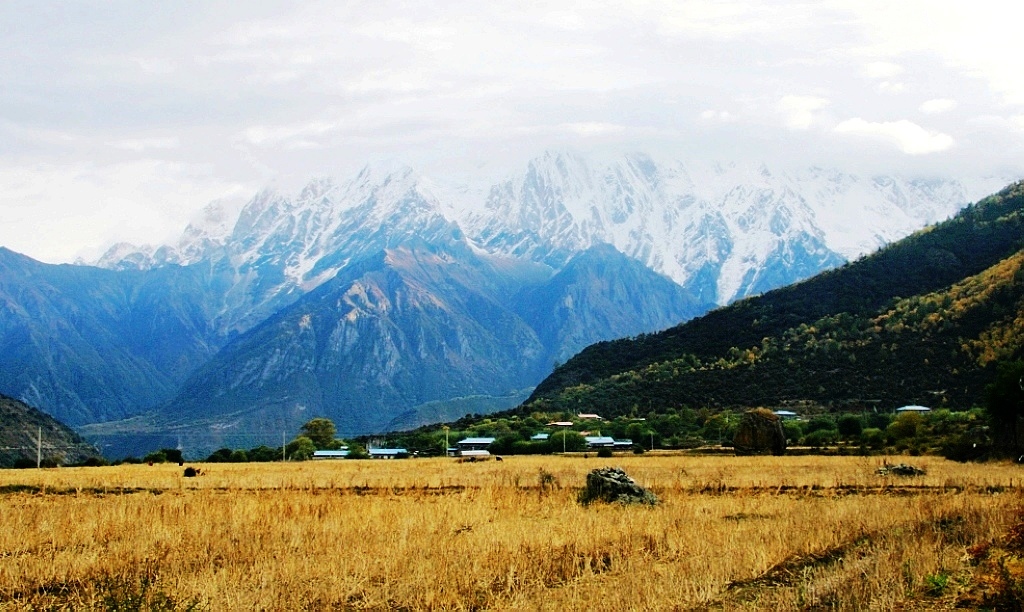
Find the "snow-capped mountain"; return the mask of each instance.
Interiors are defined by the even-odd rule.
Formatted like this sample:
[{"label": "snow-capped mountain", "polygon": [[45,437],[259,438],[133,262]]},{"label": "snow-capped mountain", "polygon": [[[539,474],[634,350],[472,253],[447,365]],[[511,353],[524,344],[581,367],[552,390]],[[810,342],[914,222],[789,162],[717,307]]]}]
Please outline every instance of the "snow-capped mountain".
[{"label": "snow-capped mountain", "polygon": [[[261,192],[242,209],[229,233],[222,209],[213,209],[205,224],[190,224],[177,245],[135,250],[117,244],[97,264],[105,268],[150,267],[167,263],[194,264],[203,261],[217,262],[233,269],[237,283],[225,308],[225,325],[243,328],[287,301],[332,277],[350,261],[413,236],[427,240],[460,233],[483,252],[543,263],[557,271],[575,254],[598,244],[609,244],[690,290],[720,304],[797,280],[874,250],[928,224],[949,217],[968,202],[1006,183],[997,179],[971,192],[959,181],[866,177],[817,168],[794,172],[775,172],[764,166],[673,162],[659,163],[642,154],[599,163],[571,153],[547,153],[529,162],[524,170],[494,185],[456,185],[422,176],[406,166],[368,167],[350,181],[314,180],[294,198],[272,191]],[[258,314],[250,319],[231,317],[229,310],[245,307]]]}]

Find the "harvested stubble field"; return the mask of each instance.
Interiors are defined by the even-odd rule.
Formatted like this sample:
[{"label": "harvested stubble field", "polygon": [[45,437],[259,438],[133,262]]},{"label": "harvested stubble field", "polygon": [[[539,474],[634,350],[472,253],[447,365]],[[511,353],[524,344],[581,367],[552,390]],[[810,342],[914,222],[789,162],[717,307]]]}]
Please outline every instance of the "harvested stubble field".
[{"label": "harvested stubble field", "polygon": [[[376,609],[585,609],[592,610],[737,609],[928,609],[982,601],[976,594],[977,552],[1002,538],[1020,519],[1022,467],[1012,464],[959,464],[935,458],[914,458],[929,474],[913,478],[877,475],[880,459],[856,457],[689,457],[648,455],[601,459],[577,457],[507,457],[504,462],[458,463],[451,459],[204,465],[201,477],[184,479],[179,465],[0,471],[0,609],[207,609],[211,610]],[[606,465],[620,466],[663,500],[659,506],[579,505],[575,498],[589,470]]]}]

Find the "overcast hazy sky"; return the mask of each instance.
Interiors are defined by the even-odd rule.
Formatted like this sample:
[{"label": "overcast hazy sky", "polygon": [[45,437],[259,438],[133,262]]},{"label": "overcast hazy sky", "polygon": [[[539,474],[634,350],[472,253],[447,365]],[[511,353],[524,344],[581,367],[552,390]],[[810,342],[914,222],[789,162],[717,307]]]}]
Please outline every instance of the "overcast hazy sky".
[{"label": "overcast hazy sky", "polygon": [[851,170],[968,177],[1024,172],[1024,9],[1012,2],[912,0],[793,2],[686,0],[558,2],[365,2],[6,1],[0,7],[0,245],[49,262],[69,261],[119,240],[159,242],[179,233],[194,212],[216,197],[246,198],[268,184],[290,189],[313,176],[347,176],[368,160],[394,157],[427,172],[491,162],[511,163],[548,148],[637,150],[686,159],[765,160],[771,165],[829,165]]}]

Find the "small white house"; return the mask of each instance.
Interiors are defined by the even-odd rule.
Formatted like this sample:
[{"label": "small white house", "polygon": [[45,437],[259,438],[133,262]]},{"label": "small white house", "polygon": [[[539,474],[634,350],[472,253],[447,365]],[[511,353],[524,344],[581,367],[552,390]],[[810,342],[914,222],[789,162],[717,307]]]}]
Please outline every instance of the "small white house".
[{"label": "small white house", "polygon": [[896,409],[896,413],[926,413],[931,411],[931,408],[923,406],[917,405],[908,405]]},{"label": "small white house", "polygon": [[546,433],[538,433],[531,436],[530,441],[546,441],[550,439],[550,434]]},{"label": "small white house", "polygon": [[340,450],[315,450],[311,459],[317,460],[338,459],[344,459],[349,455],[349,451],[345,448]]},{"label": "small white house", "polygon": [[461,457],[473,457],[477,458],[490,457],[491,453],[487,450],[462,450],[457,454]]},{"label": "small white house", "polygon": [[495,437],[470,437],[457,442],[457,447],[461,454],[468,450],[487,450],[490,445],[495,442]]},{"label": "small white house", "polygon": [[784,420],[794,419],[798,418],[798,414],[796,412],[785,410],[776,410],[772,412]]},{"label": "small white house", "polygon": [[407,449],[403,448],[375,448],[373,449],[368,449],[368,453],[371,459],[393,459],[407,457],[410,455]]},{"label": "small white house", "polygon": [[611,437],[607,436],[586,436],[585,438],[588,448],[594,449],[599,448],[614,448],[615,444],[615,440]]}]

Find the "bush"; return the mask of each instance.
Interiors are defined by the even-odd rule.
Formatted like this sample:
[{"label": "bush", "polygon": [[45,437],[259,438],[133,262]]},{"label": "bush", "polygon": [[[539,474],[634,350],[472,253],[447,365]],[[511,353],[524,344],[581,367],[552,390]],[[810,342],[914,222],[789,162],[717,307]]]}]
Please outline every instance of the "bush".
[{"label": "bush", "polygon": [[804,439],[805,446],[820,447],[835,444],[839,438],[838,430],[820,429],[806,435]]},{"label": "bush", "polygon": [[597,457],[602,458],[609,458],[613,457],[613,452],[611,448],[603,447],[597,450]]},{"label": "bush", "polygon": [[803,430],[799,422],[792,420],[783,420],[782,425],[787,441],[794,444],[802,438],[804,434]]},{"label": "bush", "polygon": [[281,459],[281,449],[275,449],[262,445],[254,448],[249,451],[248,454],[249,461],[256,462],[269,462]]},{"label": "bush", "polygon": [[164,463],[168,461],[166,454],[162,451],[155,451],[148,454],[143,458],[143,462],[151,464],[158,463]]},{"label": "bush", "polygon": [[563,437],[564,439],[564,448],[566,452],[581,452],[587,450],[587,443],[583,436],[577,432],[563,430],[554,433],[549,440],[550,448],[555,452],[561,452],[563,449]]},{"label": "bush", "polygon": [[74,465],[80,467],[96,467],[109,466],[111,463],[102,457],[89,457],[84,460]]},{"label": "bush", "polygon": [[842,437],[847,440],[856,438],[863,432],[863,425],[861,420],[857,415],[847,414],[841,416],[837,422],[837,430]]},{"label": "bush", "polygon": [[881,450],[885,445],[886,437],[884,432],[876,428],[868,428],[863,430],[860,436],[860,443],[874,450]]},{"label": "bush", "polygon": [[206,458],[206,462],[217,463],[230,462],[233,450],[229,448],[221,448],[216,451]]},{"label": "bush", "polygon": [[286,451],[288,459],[296,461],[304,461],[312,458],[316,448],[312,440],[305,436],[298,436],[286,445]]},{"label": "bush", "polygon": [[826,430],[836,430],[836,422],[830,415],[821,415],[813,418],[808,422],[804,428],[805,433],[809,434],[817,431]]},{"label": "bush", "polygon": [[349,453],[346,457],[346,459],[369,459],[369,454],[364,446],[353,442],[348,444]]},{"label": "bush", "polygon": [[917,434],[923,422],[923,418],[919,414],[911,412],[907,412],[899,415],[887,428],[888,437],[892,440],[897,441],[915,437]]},{"label": "bush", "polygon": [[940,446],[940,452],[942,456],[948,459],[960,462],[977,461],[985,460],[994,454],[994,448],[991,441],[981,436],[968,434],[950,436],[944,439]]}]

